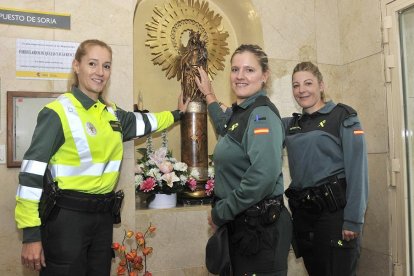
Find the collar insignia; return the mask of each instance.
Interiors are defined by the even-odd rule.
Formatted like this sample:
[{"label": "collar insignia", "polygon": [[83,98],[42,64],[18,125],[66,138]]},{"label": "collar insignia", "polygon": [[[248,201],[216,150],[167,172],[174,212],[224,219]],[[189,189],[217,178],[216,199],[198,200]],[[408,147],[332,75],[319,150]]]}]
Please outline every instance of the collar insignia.
[{"label": "collar insignia", "polygon": [[318,128],[319,127],[323,128],[325,126],[326,122],[326,120],[321,120],[323,121],[319,122]]},{"label": "collar insignia", "polygon": [[232,125],[229,129],[230,131],[234,131],[239,125],[240,124],[236,123]]}]

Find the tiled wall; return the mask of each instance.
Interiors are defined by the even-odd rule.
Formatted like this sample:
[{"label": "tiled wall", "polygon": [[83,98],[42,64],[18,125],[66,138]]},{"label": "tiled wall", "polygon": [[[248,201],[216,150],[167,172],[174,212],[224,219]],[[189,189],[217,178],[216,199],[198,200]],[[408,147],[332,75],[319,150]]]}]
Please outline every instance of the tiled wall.
[{"label": "tiled wall", "polygon": [[[390,275],[388,220],[388,204],[383,199],[387,197],[387,167],[388,139],[381,39],[381,23],[380,0],[296,0],[259,0],[227,1],[209,0],[211,8],[223,15],[223,25],[230,35],[229,42],[230,52],[241,42],[256,43],[264,47],[269,56],[272,73],[272,83],[268,94],[284,116],[298,110],[291,96],[290,80],[293,67],[298,61],[309,60],[318,63],[325,78],[328,93],[334,101],[349,104],[357,110],[364,127],[368,144],[370,173],[370,195],[359,271],[361,275]],[[6,144],[6,90],[61,91],[66,89],[66,81],[15,80],[15,38],[75,41],[79,42],[88,38],[99,38],[109,43],[114,49],[114,64],[109,93],[110,98],[126,109],[131,109],[139,88],[144,94],[144,106],[155,111],[175,109],[180,84],[174,80],[166,80],[160,68],[155,68],[148,56],[149,50],[143,46],[146,34],[144,24],[149,20],[153,5],[166,2],[161,0],[123,1],[55,1],[3,0],[0,6],[5,7],[67,13],[71,13],[72,25],[71,31],[6,25],[0,23],[0,113],[0,144]],[[154,244],[154,254],[149,264],[155,275],[207,275],[203,265],[203,251],[208,232],[206,217],[208,209],[200,207],[164,211],[142,210],[135,211],[135,198],[132,184],[133,180],[134,150],[132,143],[126,143],[120,186],[126,191],[127,195],[123,209],[123,224],[115,228],[115,238],[122,236],[124,229],[143,228],[150,221],[157,224],[159,228]],[[0,275],[30,275],[19,266],[20,252],[20,231],[16,230],[13,218],[18,169],[9,169],[0,164],[0,173],[3,187],[0,199],[0,247],[3,253],[0,262]],[[222,101],[229,104],[233,101],[228,83],[228,66],[225,71],[217,75],[213,83],[216,92]],[[289,275],[304,275],[302,262],[289,257]],[[171,129],[170,144],[179,156],[179,127]],[[211,153],[215,143],[215,137],[210,125],[209,132],[209,148]],[[141,139],[136,142],[138,147],[145,142]],[[288,172],[286,166],[284,170],[288,182]],[[137,13],[133,14],[138,1]],[[250,15],[247,20],[244,14]]]}]

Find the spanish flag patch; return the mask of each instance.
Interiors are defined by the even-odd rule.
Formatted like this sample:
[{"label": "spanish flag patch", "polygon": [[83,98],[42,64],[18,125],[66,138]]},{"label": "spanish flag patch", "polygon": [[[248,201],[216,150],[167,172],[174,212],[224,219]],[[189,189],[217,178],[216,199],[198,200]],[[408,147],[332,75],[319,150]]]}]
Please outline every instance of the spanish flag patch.
[{"label": "spanish flag patch", "polygon": [[254,134],[256,135],[263,134],[268,134],[269,132],[269,128],[255,128],[254,130]]},{"label": "spanish flag patch", "polygon": [[363,135],[364,133],[364,131],[362,130],[355,130],[353,131],[354,135]]}]

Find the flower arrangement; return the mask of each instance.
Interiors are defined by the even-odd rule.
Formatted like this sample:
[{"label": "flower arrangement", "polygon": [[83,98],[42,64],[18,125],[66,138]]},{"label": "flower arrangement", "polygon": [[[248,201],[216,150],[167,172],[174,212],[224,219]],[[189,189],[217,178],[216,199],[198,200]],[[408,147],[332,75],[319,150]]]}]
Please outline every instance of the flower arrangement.
[{"label": "flower arrangement", "polygon": [[[188,166],[186,163],[177,161],[172,155],[172,152],[168,150],[168,144],[166,132],[162,131],[162,144],[160,148],[154,151],[152,145],[152,137],[148,135],[146,143],[146,148],[140,148],[136,150],[143,156],[138,161],[135,167],[135,184],[137,192],[150,193],[154,194],[159,193],[170,194],[180,192],[186,190],[195,191],[197,187],[197,179],[199,179],[198,171],[194,170],[188,171]],[[208,196],[212,195],[214,188],[214,169],[212,166],[208,168],[208,179],[205,187],[205,191]]]},{"label": "flower arrangement", "polygon": [[[152,276],[151,272],[147,271],[146,263],[146,259],[153,251],[153,247],[148,247],[146,243],[146,239],[148,235],[153,236],[157,227],[152,226],[151,223],[144,233],[140,232],[135,233],[130,230],[125,232],[123,239],[121,243],[115,242],[113,243],[112,248],[118,253],[120,260],[117,269],[117,275],[126,275],[125,272],[129,276],[138,276],[139,272],[143,271],[143,276]],[[128,251],[125,244],[128,240],[132,240],[133,238],[135,239],[136,247],[132,249],[132,243],[130,243],[131,249]],[[140,256],[138,253],[139,249],[141,251],[143,256]]]}]

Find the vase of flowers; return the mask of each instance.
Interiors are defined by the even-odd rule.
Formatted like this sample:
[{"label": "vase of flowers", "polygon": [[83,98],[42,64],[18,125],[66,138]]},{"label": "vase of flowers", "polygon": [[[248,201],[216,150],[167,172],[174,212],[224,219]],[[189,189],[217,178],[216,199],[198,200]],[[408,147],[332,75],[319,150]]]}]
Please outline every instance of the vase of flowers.
[{"label": "vase of flowers", "polygon": [[[176,206],[172,202],[177,199],[176,194],[183,191],[187,190],[191,191],[195,189],[197,185],[198,176],[196,170],[188,172],[188,165],[175,159],[168,148],[166,131],[162,132],[162,146],[156,150],[153,149],[151,136],[147,137],[146,148],[140,148],[136,150],[142,155],[137,161],[135,168],[135,184],[137,193],[151,194],[147,199],[149,208],[158,208],[157,206],[163,206],[159,208],[169,208]],[[209,167],[209,179],[205,186],[205,191],[208,196],[212,195],[214,187],[214,169]],[[167,198],[173,201],[159,203],[163,200],[165,201]],[[155,202],[151,204],[154,200]]]},{"label": "vase of flowers", "polygon": [[167,194],[162,194],[158,193],[160,194],[154,194],[154,197],[150,200],[148,204],[148,208],[153,209],[159,209],[172,208],[176,206],[177,204],[177,193]]}]

